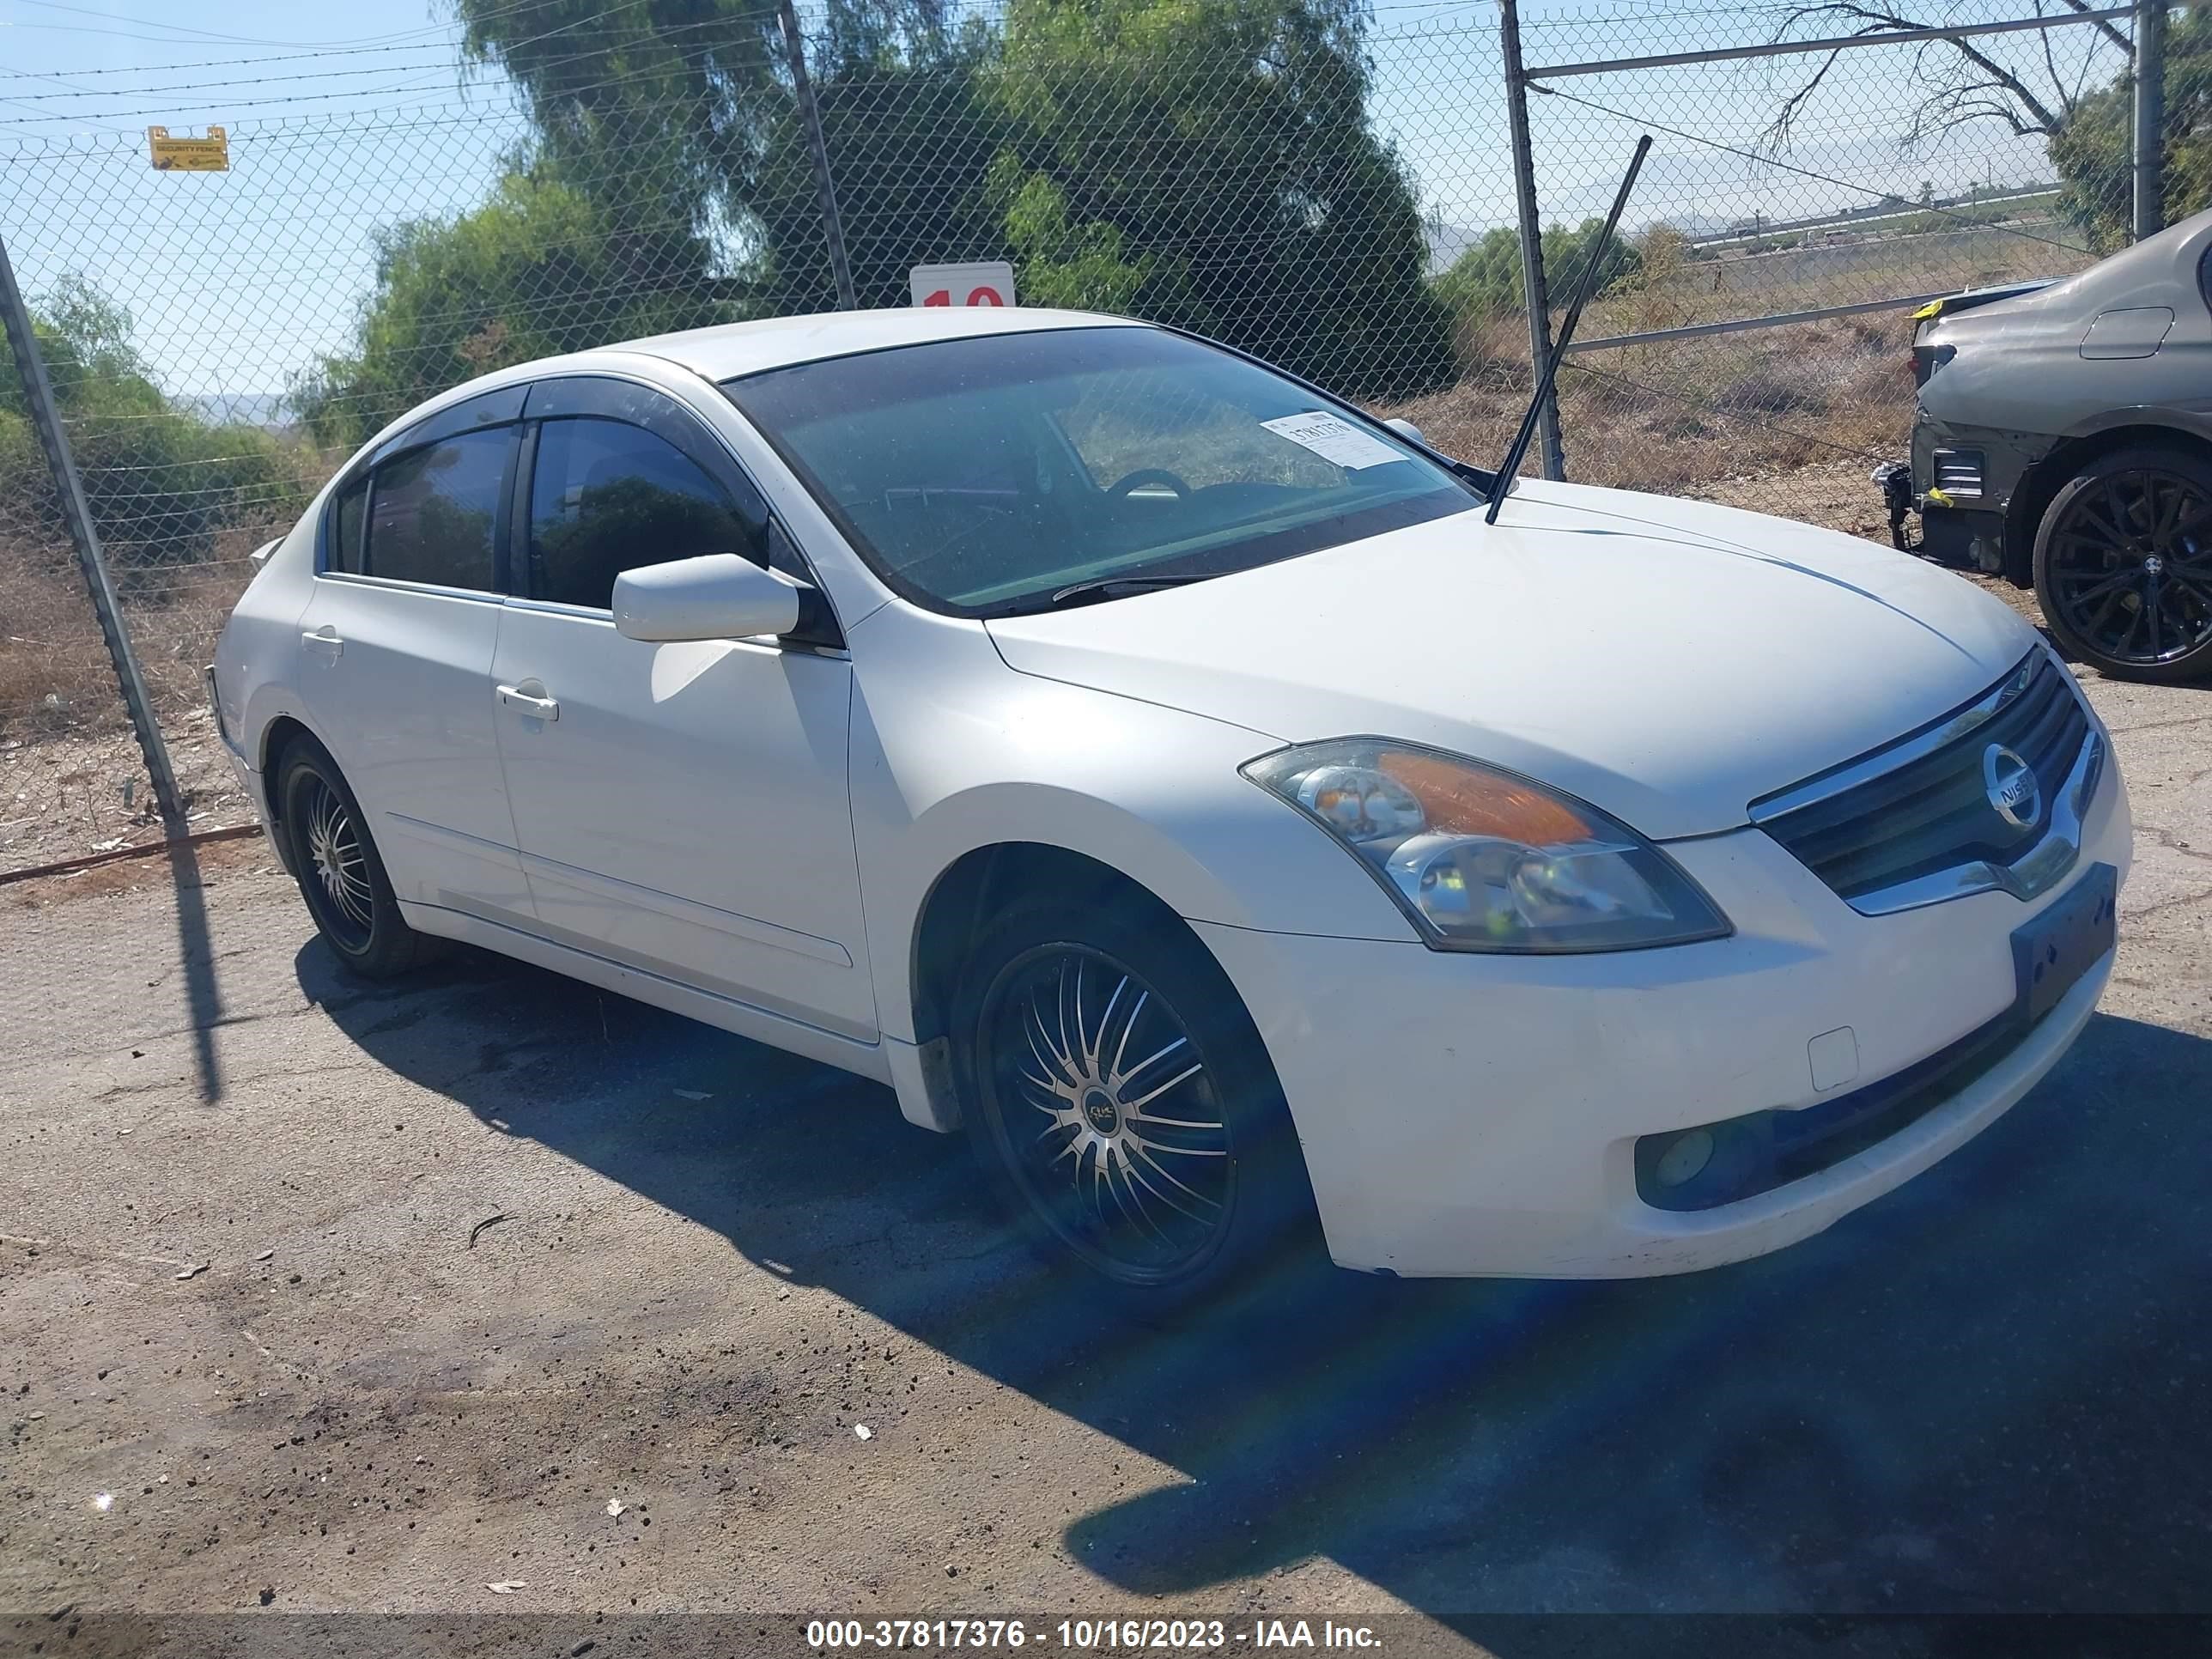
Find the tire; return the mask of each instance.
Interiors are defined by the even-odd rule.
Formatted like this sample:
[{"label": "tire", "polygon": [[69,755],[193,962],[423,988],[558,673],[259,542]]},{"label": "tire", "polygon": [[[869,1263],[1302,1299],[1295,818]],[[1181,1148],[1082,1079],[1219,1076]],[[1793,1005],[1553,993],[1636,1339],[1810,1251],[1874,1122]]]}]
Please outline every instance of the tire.
[{"label": "tire", "polygon": [[2175,684],[2212,678],[2212,463],[2177,445],[2132,446],[2098,458],[2057,492],[2039,525],[2033,556],[2033,577],[2050,630],[2069,653],[2112,678]]},{"label": "tire", "polygon": [[1007,909],[988,925],[965,970],[954,1026],[967,1133],[988,1176],[1041,1255],[1081,1275],[1126,1312],[1180,1311],[1255,1273],[1318,1261],[1319,1231],[1304,1164],[1274,1071],[1251,1019],[1221,969],[1179,921],[1141,907],[1041,900]]},{"label": "tire", "polygon": [[326,750],[303,737],[288,745],[279,762],[276,790],[282,826],[301,894],[319,931],[343,966],[366,979],[386,979],[405,974],[440,955],[443,942],[417,933],[406,923],[356,798]]}]

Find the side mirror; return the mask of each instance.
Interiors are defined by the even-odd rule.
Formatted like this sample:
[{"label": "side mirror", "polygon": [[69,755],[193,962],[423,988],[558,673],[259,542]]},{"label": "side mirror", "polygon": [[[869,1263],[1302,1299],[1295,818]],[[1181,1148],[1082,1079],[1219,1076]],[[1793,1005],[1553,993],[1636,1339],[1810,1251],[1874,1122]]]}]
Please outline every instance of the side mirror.
[{"label": "side mirror", "polygon": [[658,642],[706,641],[783,635],[798,627],[802,589],[798,583],[736,555],[724,553],[630,568],[616,577],[611,606],[617,632],[632,639]]},{"label": "side mirror", "polygon": [[1426,447],[1426,441],[1420,429],[1413,422],[1400,417],[1389,417],[1382,422],[1383,425],[1399,434]]}]

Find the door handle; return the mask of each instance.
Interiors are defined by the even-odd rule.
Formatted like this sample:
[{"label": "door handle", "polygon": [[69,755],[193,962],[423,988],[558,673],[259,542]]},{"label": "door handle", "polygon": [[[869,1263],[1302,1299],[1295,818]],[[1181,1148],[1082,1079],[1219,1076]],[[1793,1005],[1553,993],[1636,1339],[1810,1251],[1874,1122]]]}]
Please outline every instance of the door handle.
[{"label": "door handle", "polygon": [[496,698],[502,704],[517,709],[529,716],[550,721],[557,720],[559,717],[559,702],[550,696],[532,695],[514,685],[501,684],[496,687]]},{"label": "door handle", "polygon": [[302,632],[301,640],[303,648],[332,660],[343,654],[343,641],[333,629],[326,625],[319,630]]}]

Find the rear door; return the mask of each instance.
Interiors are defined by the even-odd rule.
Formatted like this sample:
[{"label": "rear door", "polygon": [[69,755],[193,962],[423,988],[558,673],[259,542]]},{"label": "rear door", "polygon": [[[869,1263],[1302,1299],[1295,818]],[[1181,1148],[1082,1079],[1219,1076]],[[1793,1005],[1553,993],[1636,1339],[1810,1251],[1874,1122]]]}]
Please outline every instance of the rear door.
[{"label": "rear door", "polygon": [[518,580],[501,627],[493,674],[498,740],[520,850],[544,936],[851,1037],[876,1034],[846,778],[851,669],[829,623],[811,637],[650,644],[618,635],[609,608],[615,575],[635,566],[711,553],[737,553],[803,575],[755,487],[704,425],[664,392],[614,378],[579,377],[533,386],[515,512]]},{"label": "rear door", "polygon": [[298,687],[310,719],[360,799],[399,899],[514,921],[531,915],[498,763],[489,678],[502,611],[502,560],[524,392],[517,387],[444,412],[386,444],[340,489],[325,517],[313,595],[300,621]]}]

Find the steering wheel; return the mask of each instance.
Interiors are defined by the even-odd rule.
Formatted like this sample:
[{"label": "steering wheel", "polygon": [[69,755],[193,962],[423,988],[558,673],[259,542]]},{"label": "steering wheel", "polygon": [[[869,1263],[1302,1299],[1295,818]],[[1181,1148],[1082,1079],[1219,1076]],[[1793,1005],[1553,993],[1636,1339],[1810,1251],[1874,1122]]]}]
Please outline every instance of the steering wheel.
[{"label": "steering wheel", "polygon": [[1143,468],[1130,472],[1109,487],[1105,493],[1110,496],[1127,497],[1139,487],[1155,484],[1166,486],[1179,498],[1187,498],[1194,493],[1190,485],[1174,472],[1161,468]]}]

